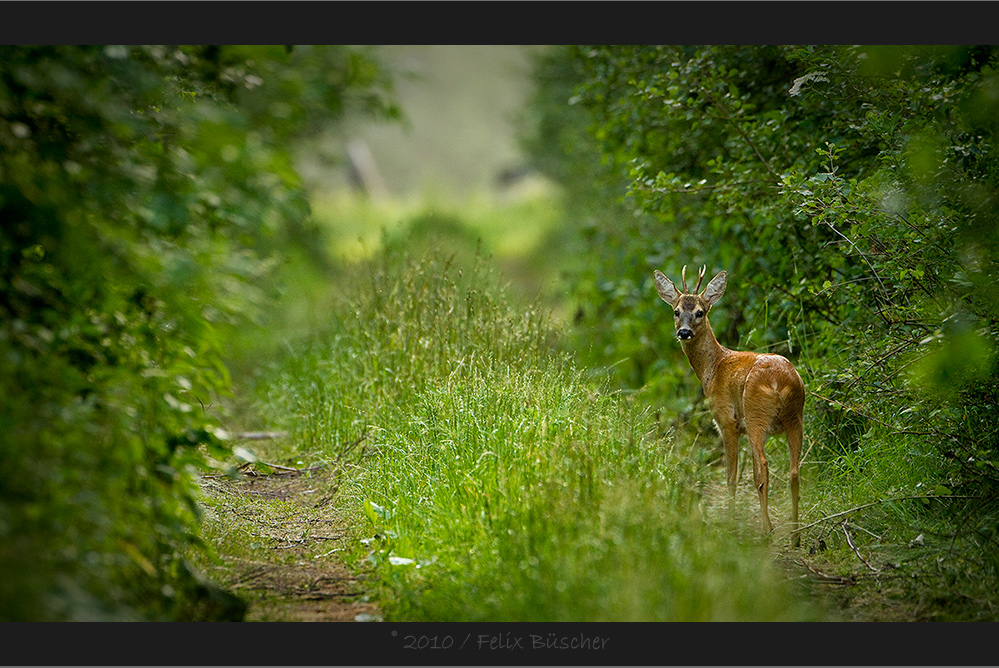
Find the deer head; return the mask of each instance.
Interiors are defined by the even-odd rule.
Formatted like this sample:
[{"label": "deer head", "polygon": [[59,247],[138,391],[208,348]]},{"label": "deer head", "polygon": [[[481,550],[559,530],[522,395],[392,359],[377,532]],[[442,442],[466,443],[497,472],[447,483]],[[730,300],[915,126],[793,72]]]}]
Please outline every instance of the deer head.
[{"label": "deer head", "polygon": [[707,267],[703,267],[699,270],[697,282],[693,292],[688,292],[686,282],[684,265],[681,274],[682,292],[662,273],[656,269],[654,276],[658,293],[661,299],[673,308],[677,339],[684,341],[692,340],[697,336],[706,323],[709,330],[711,325],[707,323],[707,315],[710,309],[723,295],[726,287],[726,272],[722,271],[712,278],[702,292],[698,293]]}]

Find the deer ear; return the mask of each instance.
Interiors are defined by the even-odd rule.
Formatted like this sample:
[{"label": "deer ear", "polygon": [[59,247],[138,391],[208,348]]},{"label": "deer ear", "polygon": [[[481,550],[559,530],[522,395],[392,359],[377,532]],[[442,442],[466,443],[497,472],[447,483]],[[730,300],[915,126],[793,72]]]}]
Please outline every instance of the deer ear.
[{"label": "deer ear", "polygon": [[727,282],[727,275],[725,271],[721,271],[709,282],[702,294],[709,307],[719,300],[725,291]]},{"label": "deer ear", "polygon": [[678,301],[680,295],[673,283],[665,275],[656,269],[654,275],[657,291],[661,299],[668,304],[673,305]]}]

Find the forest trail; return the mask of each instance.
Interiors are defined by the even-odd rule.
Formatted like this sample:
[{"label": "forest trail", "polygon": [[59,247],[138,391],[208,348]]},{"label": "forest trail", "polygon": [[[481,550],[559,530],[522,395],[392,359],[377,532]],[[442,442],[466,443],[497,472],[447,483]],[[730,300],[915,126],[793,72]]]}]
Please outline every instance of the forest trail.
[{"label": "forest trail", "polygon": [[301,470],[289,467],[266,474],[243,475],[237,480],[221,477],[203,479],[202,488],[209,502],[205,504],[205,523],[214,528],[226,527],[228,532],[246,532],[250,538],[249,550],[233,550],[229,554],[215,545],[222,563],[212,567],[211,578],[248,604],[244,621],[279,621],[344,622],[381,620],[376,606],[368,601],[368,589],[365,578],[351,571],[337,556],[351,535],[345,519],[330,504],[336,482],[332,470],[316,467]]},{"label": "forest trail", "polygon": [[[370,587],[364,576],[352,572],[337,556],[352,533],[347,522],[330,504],[336,485],[334,470],[321,468],[297,469],[289,467],[267,474],[249,473],[236,480],[223,477],[204,478],[202,488],[211,501],[205,506],[206,524],[250,535],[252,555],[219,554],[222,563],[213,567],[211,575],[221,586],[243,599],[247,606],[245,621],[314,621],[345,622],[382,621],[377,606],[369,600]],[[821,539],[803,540],[801,549],[791,550],[786,532],[779,528],[772,541],[773,563],[828,615],[830,621],[931,621],[936,615],[933,606],[910,601],[890,570],[875,575],[858,562],[859,568],[845,571],[824,561]],[[743,478],[736,501],[736,524],[732,529],[748,540],[757,539],[758,507]],[[726,517],[724,474],[720,472],[703,483],[703,509],[710,518]],[[786,500],[781,493],[774,495],[779,518]]]}]

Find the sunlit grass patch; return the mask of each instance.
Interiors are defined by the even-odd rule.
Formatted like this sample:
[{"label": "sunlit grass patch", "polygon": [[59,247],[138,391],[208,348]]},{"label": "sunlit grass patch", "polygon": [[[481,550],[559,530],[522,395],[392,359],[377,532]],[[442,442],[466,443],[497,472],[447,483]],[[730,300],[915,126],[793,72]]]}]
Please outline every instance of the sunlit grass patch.
[{"label": "sunlit grass patch", "polygon": [[[347,261],[370,258],[381,249],[385,240],[405,236],[415,222],[430,216],[457,221],[461,233],[482,241],[484,252],[500,258],[523,257],[535,252],[548,233],[560,224],[561,207],[552,186],[538,178],[506,193],[483,191],[468,195],[460,201],[450,198],[436,198],[432,196],[372,198],[362,194],[341,190],[313,194],[311,203],[314,216],[329,236],[332,254]],[[453,230],[445,228],[441,230],[444,235]]]},{"label": "sunlit grass patch", "polygon": [[739,540],[700,514],[698,493],[669,438],[659,434],[649,408],[597,381],[552,345],[559,335],[540,309],[515,304],[492,268],[481,256],[467,264],[441,252],[413,257],[394,246],[360,266],[323,333],[296,347],[270,371],[261,387],[261,411],[291,433],[292,448],[350,460],[356,465],[338,500],[360,519],[351,555],[357,567],[375,569],[380,605],[388,618],[410,620],[683,620],[796,619],[811,614],[786,590],[762,543]]}]

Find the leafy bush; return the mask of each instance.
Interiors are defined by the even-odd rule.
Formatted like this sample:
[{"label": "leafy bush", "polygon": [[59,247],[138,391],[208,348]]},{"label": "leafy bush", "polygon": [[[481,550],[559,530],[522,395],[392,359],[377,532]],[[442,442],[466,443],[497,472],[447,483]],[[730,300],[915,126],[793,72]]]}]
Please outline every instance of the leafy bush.
[{"label": "leafy bush", "polygon": [[[960,528],[947,529],[965,557],[976,563],[996,548],[992,505],[999,490],[996,463],[999,440],[994,417],[997,381],[997,264],[995,136],[998,51],[994,47],[742,46],[645,46],[641,47],[567,47],[540,65],[540,82],[571,105],[567,112],[554,103],[541,107],[549,128],[572,125],[551,137],[539,133],[535,146],[542,165],[551,163],[557,141],[579,131],[582,107],[594,143],[573,155],[591,164],[594,145],[604,167],[594,172],[616,196],[604,209],[629,212],[602,219],[590,236],[589,266],[579,274],[576,296],[585,335],[594,339],[592,361],[605,365],[620,384],[654,391],[675,425],[698,413],[686,398],[695,384],[672,338],[668,313],[656,300],[650,275],[655,267],[676,275],[682,265],[729,270],[731,288],[712,323],[725,346],[779,351],[795,360],[811,393],[806,429],[816,453],[833,467],[865,457],[890,457],[881,474],[897,480],[878,491],[899,493],[910,482],[901,473],[915,456],[927,488],[975,498],[973,515],[963,503],[934,504],[944,521],[961,517]],[[551,71],[564,73],[557,84],[547,84]],[[556,178],[569,169],[560,167],[547,170]],[[566,97],[566,78],[575,84]]]},{"label": "leafy bush", "polygon": [[[244,317],[262,296],[257,283],[267,264],[263,255],[308,225],[308,208],[284,145],[304,119],[329,115],[330,103],[353,90],[380,97],[378,80],[332,64],[345,58],[354,66],[362,61],[342,50],[296,52],[253,47],[26,47],[0,46],[0,392],[0,618],[14,620],[157,618],[211,614],[199,602],[208,592],[179,556],[197,537],[196,474],[206,464],[199,446],[224,450],[212,404],[229,389],[223,354],[226,326]],[[310,76],[303,76],[302,59],[314,65]]]}]

